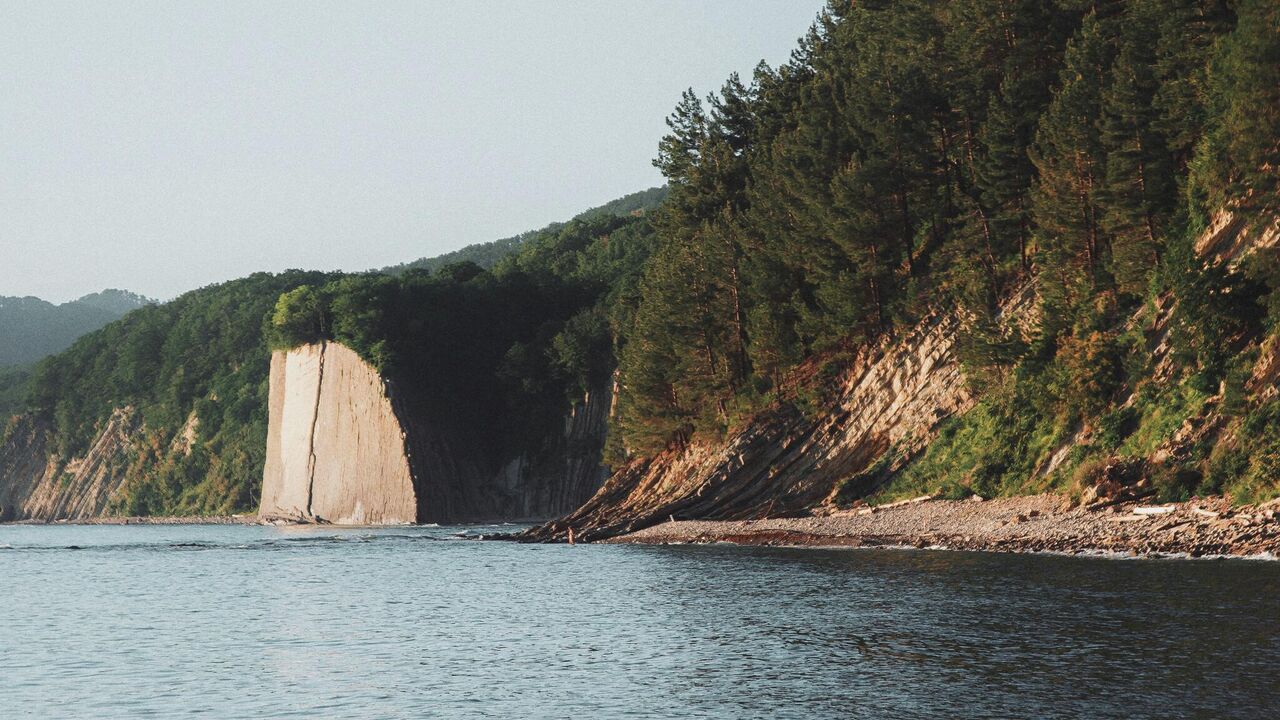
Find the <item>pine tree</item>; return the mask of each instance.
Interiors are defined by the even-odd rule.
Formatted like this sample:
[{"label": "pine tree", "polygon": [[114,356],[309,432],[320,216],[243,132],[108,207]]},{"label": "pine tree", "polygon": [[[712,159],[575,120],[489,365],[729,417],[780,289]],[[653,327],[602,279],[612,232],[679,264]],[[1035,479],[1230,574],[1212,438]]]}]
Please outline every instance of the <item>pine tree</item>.
[{"label": "pine tree", "polygon": [[1155,29],[1138,13],[1126,18],[1121,48],[1111,69],[1109,83],[1102,97],[1101,140],[1106,150],[1105,188],[1101,196],[1105,210],[1103,223],[1112,243],[1111,269],[1120,290],[1137,295],[1144,291],[1149,277],[1160,260],[1165,226],[1174,201],[1171,165],[1163,138],[1156,129],[1156,111],[1152,104],[1157,91],[1152,52],[1155,42]]},{"label": "pine tree", "polygon": [[1105,177],[1106,159],[1096,120],[1101,113],[1103,88],[1113,55],[1106,24],[1091,13],[1066,49],[1057,92],[1038,123],[1036,141],[1029,153],[1039,174],[1032,195],[1032,212],[1042,253],[1041,275],[1046,283],[1058,286],[1064,300],[1070,302],[1096,287],[1107,287],[1111,283],[1105,274],[1109,243],[1101,222],[1100,194]]},{"label": "pine tree", "polygon": [[1208,80],[1211,114],[1208,133],[1198,148],[1193,172],[1193,192],[1210,212],[1229,206],[1250,210],[1273,206],[1280,187],[1280,144],[1276,139],[1280,134],[1280,31],[1280,7],[1268,0],[1242,0],[1237,8],[1238,23],[1234,31],[1224,38],[1213,59]]}]

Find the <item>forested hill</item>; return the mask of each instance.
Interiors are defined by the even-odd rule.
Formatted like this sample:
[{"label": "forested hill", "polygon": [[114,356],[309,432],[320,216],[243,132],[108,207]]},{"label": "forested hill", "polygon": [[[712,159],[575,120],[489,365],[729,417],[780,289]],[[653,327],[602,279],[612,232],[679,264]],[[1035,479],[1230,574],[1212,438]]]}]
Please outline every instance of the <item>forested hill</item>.
[{"label": "forested hill", "polygon": [[[959,344],[968,375],[982,391],[981,407],[949,428],[950,455],[916,476],[921,488],[989,494],[1029,489],[1036,467],[1067,438],[1084,437],[1057,478],[1149,452],[1208,404],[1231,407],[1222,424],[1242,429],[1156,468],[1169,494],[1230,490],[1240,495],[1274,493],[1280,473],[1280,412],[1273,386],[1248,379],[1280,322],[1280,277],[1273,249],[1258,250],[1229,271],[1197,256],[1192,241],[1224,210],[1264,229],[1274,228],[1280,155],[1280,5],[1272,0],[1165,0],[1028,2],[1020,0],[835,1],[782,67],[759,66],[752,78],[733,77],[705,101],[690,91],[676,109],[657,159],[671,193],[653,221],[660,239],[641,282],[641,300],[622,345],[618,432],[633,456],[650,454],[698,436],[718,436],[776,398],[778,385],[799,362],[824,357],[833,367],[868,340],[895,335],[936,311],[960,311],[967,327]],[[1035,279],[1041,320],[1027,337],[1002,333],[994,321],[1002,300]],[[1157,308],[1174,308],[1168,338],[1174,358],[1157,372],[1153,360]]]},{"label": "forested hill", "polygon": [[[540,235],[557,232],[568,223],[556,222],[540,230],[528,231],[512,237],[467,246],[458,250],[381,269],[380,273],[399,274],[416,268],[434,272],[450,264],[469,262],[486,269],[494,267],[501,259],[518,251],[522,246]],[[627,195],[600,206],[581,212],[569,221],[584,221],[609,216],[627,216],[642,215],[657,208],[668,194],[666,186],[652,188]]]},{"label": "forested hill", "polygon": [[97,329],[129,312],[152,302],[146,298],[130,292],[119,290],[106,290],[58,305],[33,297],[0,297],[0,368],[28,364],[50,354],[63,350],[81,335]]},{"label": "forested hill", "polygon": [[42,443],[62,464],[85,454],[119,409],[127,409],[132,435],[109,471],[124,479],[107,512],[134,514],[203,514],[256,509],[266,446],[268,372],[271,346],[322,338],[340,339],[410,390],[416,377],[428,381],[416,396],[424,405],[449,407],[457,435],[490,449],[518,448],[559,425],[563,413],[586,384],[606,377],[612,368],[611,326],[628,322],[614,308],[625,308],[653,239],[646,216],[606,213],[534,235],[490,271],[468,262],[447,264],[434,274],[419,268],[396,275],[304,272],[262,273],[189,292],[167,303],[145,307],[78,340],[71,348],[38,364],[26,391],[0,433],[0,469],[13,464],[11,438],[43,433]]}]

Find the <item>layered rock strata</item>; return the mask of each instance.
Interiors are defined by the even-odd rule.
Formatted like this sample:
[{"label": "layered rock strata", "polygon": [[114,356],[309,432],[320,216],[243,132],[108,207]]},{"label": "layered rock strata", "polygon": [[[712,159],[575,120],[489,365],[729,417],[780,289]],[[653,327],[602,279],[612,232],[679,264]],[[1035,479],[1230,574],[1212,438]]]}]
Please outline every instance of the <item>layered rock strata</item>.
[{"label": "layered rock strata", "polygon": [[67,460],[50,453],[48,427],[38,419],[28,416],[18,418],[10,429],[7,441],[0,450],[0,521],[33,520],[76,520],[97,517],[103,514],[126,480],[129,449],[141,430],[141,424],[133,408],[125,407],[114,411],[83,456]]},{"label": "layered rock strata", "polygon": [[[903,335],[864,348],[831,391],[819,412],[806,414],[793,403],[783,403],[756,416],[747,426],[720,442],[699,442],[632,462],[616,473],[586,505],[569,515],[527,533],[526,540],[566,539],[569,529],[586,541],[634,531],[672,518],[732,520],[783,516],[800,513],[824,502],[843,486],[873,485],[930,442],[942,420],[968,410],[975,403],[953,350],[961,322],[954,314],[937,313]],[[1034,305],[1034,292],[1027,288],[1005,308],[1005,317],[1024,319]]]}]

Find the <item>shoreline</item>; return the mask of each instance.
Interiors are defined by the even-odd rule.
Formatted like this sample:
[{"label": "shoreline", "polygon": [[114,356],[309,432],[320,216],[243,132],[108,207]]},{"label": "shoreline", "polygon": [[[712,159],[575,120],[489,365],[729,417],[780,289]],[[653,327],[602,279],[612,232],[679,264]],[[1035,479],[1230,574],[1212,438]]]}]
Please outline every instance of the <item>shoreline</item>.
[{"label": "shoreline", "polygon": [[1135,501],[1087,507],[1070,507],[1066,496],[1049,494],[978,501],[953,501],[922,498],[889,506],[865,507],[812,517],[717,521],[675,520],[602,541],[611,544],[728,544],[754,546],[860,548],[897,548],[1142,557],[1269,558],[1280,556],[1280,504],[1232,508],[1224,498],[1213,498],[1155,505]]},{"label": "shoreline", "polygon": [[257,525],[264,524],[256,514],[239,515],[197,516],[127,516],[45,520],[34,520],[30,519],[4,522],[0,525],[25,525],[38,526],[61,525]]}]

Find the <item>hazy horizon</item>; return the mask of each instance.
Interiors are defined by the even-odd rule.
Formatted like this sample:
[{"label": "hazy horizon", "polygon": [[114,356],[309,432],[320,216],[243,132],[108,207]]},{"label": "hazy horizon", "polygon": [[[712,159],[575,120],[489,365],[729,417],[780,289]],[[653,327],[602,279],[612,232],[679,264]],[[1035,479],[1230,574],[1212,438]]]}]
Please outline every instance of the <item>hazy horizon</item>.
[{"label": "hazy horizon", "polygon": [[164,300],[194,288],[256,272],[292,268],[359,270],[399,263],[534,229],[663,181],[651,164],[667,116],[687,86],[705,96],[734,71],[747,75],[760,59],[776,65],[784,61],[824,4],[819,0],[754,2],[751,13],[726,0],[693,4],[668,0],[641,5],[610,1],[486,4],[409,3],[117,3],[87,6],[68,3],[6,3],[1,65],[7,102],[0,112],[0,196],[6,216],[0,295],[33,296],[60,303],[106,288],[121,288]]}]

